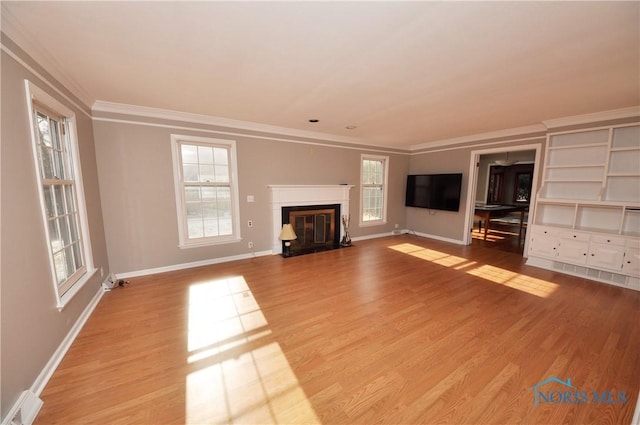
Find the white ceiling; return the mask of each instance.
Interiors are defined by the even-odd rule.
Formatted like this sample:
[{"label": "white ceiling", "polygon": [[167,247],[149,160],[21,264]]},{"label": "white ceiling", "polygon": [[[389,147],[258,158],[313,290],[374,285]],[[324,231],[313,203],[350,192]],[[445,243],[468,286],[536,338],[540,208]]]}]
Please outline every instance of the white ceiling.
[{"label": "white ceiling", "polygon": [[[2,1],[2,30],[91,107],[96,100],[177,111],[330,134],[391,147],[406,148],[475,134],[536,125],[546,120],[640,105],[640,2],[170,2],[58,2]],[[320,120],[314,125],[307,121],[312,118]]]}]

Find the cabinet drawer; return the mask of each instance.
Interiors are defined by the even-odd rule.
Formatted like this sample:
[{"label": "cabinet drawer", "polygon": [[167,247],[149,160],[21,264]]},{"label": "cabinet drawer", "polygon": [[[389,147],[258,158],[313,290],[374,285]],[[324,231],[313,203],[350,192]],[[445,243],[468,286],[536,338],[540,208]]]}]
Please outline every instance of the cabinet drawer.
[{"label": "cabinet drawer", "polygon": [[588,242],[590,237],[590,235],[586,233],[576,232],[568,230],[563,230],[558,233],[559,238],[574,240],[579,241],[583,241]]},{"label": "cabinet drawer", "polygon": [[624,246],[626,241],[626,238],[618,236],[600,235],[592,235],[590,240],[594,243],[609,244],[611,245]]},{"label": "cabinet drawer", "polygon": [[557,237],[560,231],[558,228],[553,227],[549,227],[536,225],[537,226],[532,226],[532,234],[546,236],[553,236]]}]

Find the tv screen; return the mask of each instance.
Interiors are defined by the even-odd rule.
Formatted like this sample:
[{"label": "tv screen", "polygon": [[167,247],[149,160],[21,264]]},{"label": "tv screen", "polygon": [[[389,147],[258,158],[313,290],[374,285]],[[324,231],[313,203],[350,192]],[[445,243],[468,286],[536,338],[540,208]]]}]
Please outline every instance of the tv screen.
[{"label": "tv screen", "polygon": [[455,173],[451,174],[434,174],[408,175],[407,179],[406,196],[405,206],[451,211],[459,211],[462,177],[462,173]]}]

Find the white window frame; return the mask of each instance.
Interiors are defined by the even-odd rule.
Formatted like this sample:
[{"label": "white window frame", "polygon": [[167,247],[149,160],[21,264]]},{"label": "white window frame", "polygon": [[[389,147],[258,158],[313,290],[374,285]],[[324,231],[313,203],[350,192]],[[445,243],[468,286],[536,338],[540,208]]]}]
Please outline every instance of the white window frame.
[{"label": "white window frame", "polygon": [[[360,227],[382,225],[387,223],[388,188],[388,184],[389,156],[385,156],[365,154],[361,154],[360,165],[360,200],[359,223]],[[380,161],[384,162],[383,171],[382,191],[383,195],[382,214],[382,218],[377,220],[372,220],[364,221],[364,189],[373,185],[365,185],[363,178],[363,165],[365,160]]]},{"label": "white window frame", "polygon": [[[238,175],[236,142],[232,140],[211,138],[188,135],[171,134],[171,145],[173,165],[179,240],[179,248],[183,249],[230,243],[236,243],[242,240],[240,232],[238,181]],[[184,186],[180,147],[182,142],[186,143],[203,144],[226,148],[229,152],[229,168],[232,220],[232,234],[220,236],[195,238],[189,239]]]},{"label": "white window frame", "polygon": [[[66,305],[94,275],[98,270],[94,267],[84,191],[76,126],[76,117],[74,112],[28,80],[25,80],[25,86],[34,169],[38,186],[37,190],[39,198],[44,232],[46,239],[52,285],[53,285],[57,309],[62,310]],[[57,281],[56,272],[48,223],[46,202],[42,188],[43,184],[39,163],[38,145],[39,137],[36,126],[34,102],[62,117],[65,125],[73,175],[73,183],[78,212],[79,230],[82,243],[83,265],[60,286]]]}]

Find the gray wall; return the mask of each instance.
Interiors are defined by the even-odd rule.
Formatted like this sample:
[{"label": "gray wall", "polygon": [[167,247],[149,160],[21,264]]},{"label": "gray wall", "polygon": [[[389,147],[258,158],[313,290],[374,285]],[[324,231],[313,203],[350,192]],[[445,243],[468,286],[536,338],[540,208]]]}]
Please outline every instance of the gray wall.
[{"label": "gray wall", "polygon": [[[271,214],[268,184],[354,184],[350,197],[352,223],[350,230],[352,237],[390,233],[397,223],[402,229],[405,225],[404,188],[409,160],[408,154],[370,151],[362,147],[331,145],[327,142],[292,139],[288,141],[271,140],[287,136],[268,135],[271,139],[247,132],[232,136],[217,132],[229,130],[185,122],[169,122],[117,115],[118,122],[109,121],[113,114],[97,113],[94,126],[100,186],[104,208],[104,217],[109,258],[113,270],[117,273],[126,273],[250,253],[246,243],[253,240],[255,252],[271,250]],[[237,145],[240,213],[242,242],[197,248],[179,249],[170,137],[172,133],[236,140]],[[360,198],[360,160],[362,152],[389,156],[389,182],[388,221],[386,225],[359,228],[357,224]],[[255,202],[247,203],[247,195],[254,195]],[[255,223],[251,229],[245,225],[250,218]]]},{"label": "gray wall", "polygon": [[[41,215],[36,178],[34,169],[24,84],[25,77],[76,112],[79,146],[94,261],[97,268],[103,267],[106,274],[109,270],[105,244],[91,120],[3,51],[1,61],[2,108],[1,123],[1,254],[1,332],[0,336],[1,358],[1,414],[3,418],[23,391],[31,388],[34,382],[85,308],[99,290],[101,280],[98,273],[62,310],[58,312],[50,274],[47,245]],[[42,75],[46,75],[46,71],[38,69],[37,64],[29,64]],[[11,45],[3,36],[2,44]],[[31,61],[25,56],[24,61]]]}]

